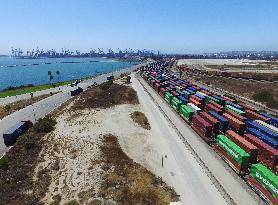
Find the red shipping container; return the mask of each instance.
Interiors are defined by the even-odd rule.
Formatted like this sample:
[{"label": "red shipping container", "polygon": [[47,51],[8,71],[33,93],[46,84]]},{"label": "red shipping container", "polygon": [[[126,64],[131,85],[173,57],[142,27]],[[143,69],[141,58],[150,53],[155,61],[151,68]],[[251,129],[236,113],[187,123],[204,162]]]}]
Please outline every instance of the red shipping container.
[{"label": "red shipping container", "polygon": [[155,83],[155,86],[154,87],[157,92],[159,92],[160,88],[160,84],[159,83]]},{"label": "red shipping container", "polygon": [[260,120],[266,122],[270,120],[270,119],[259,114],[255,112],[250,110],[246,110],[245,112],[247,117],[248,117],[254,120]]},{"label": "red shipping container", "polygon": [[228,130],[226,133],[226,136],[240,147],[248,153],[250,154],[251,158],[251,160],[249,160],[253,163],[256,163],[258,152],[259,151],[258,147],[257,147],[239,135],[233,131],[232,130]]},{"label": "red shipping container", "polygon": [[245,139],[254,145],[259,148],[257,159],[263,164],[270,169],[277,175],[278,173],[278,151],[262,141],[253,135],[251,134],[245,134],[244,137]]},{"label": "red shipping container", "polygon": [[189,98],[191,98],[201,103],[202,103],[202,101],[199,97],[195,95],[191,95],[191,97]]},{"label": "red shipping container", "polygon": [[175,91],[171,91],[170,93],[175,97],[179,96],[179,94]]},{"label": "red shipping container", "polygon": [[211,143],[214,139],[211,132],[212,130],[212,126],[200,116],[198,115],[194,115],[192,119],[191,127],[206,141],[210,143],[210,141]]},{"label": "red shipping container", "polygon": [[215,107],[216,107],[221,110],[224,110],[224,107],[215,102],[211,101],[207,104],[210,104],[214,106]]},{"label": "red shipping container", "polygon": [[159,92],[159,96],[160,94],[163,98],[164,96],[164,92],[167,90],[165,88],[161,88]]},{"label": "red shipping container", "polygon": [[245,123],[241,121],[240,121],[234,117],[226,113],[224,113],[223,116],[225,118],[229,121],[229,123],[238,133],[242,134],[244,132],[245,128]]},{"label": "red shipping container", "polygon": [[216,119],[212,117],[212,116],[205,112],[200,112],[199,115],[208,122],[212,125],[212,131],[214,135],[214,136],[218,134],[219,132],[219,121]]},{"label": "red shipping container", "polygon": [[247,118],[236,113],[230,110],[227,110],[223,113],[226,113],[232,116],[240,121],[245,122],[246,122]]},{"label": "red shipping container", "polygon": [[202,106],[201,102],[199,102],[196,100],[192,98],[191,99],[190,97],[189,102],[192,103],[198,107],[201,108]]},{"label": "red shipping container", "polygon": [[206,109],[205,107],[205,111],[209,112],[207,111],[213,111],[218,113],[219,114],[223,113],[222,112],[222,110],[216,107],[211,104],[207,104]]}]

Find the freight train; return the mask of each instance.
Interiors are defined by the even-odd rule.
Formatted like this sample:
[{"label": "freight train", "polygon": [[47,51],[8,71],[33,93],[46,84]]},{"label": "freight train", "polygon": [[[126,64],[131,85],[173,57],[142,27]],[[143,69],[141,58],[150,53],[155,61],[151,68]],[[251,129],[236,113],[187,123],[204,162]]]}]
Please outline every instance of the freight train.
[{"label": "freight train", "polygon": [[264,112],[259,112],[245,104],[236,100],[212,92],[206,88],[198,86],[167,72],[166,67],[170,64],[171,60],[162,60],[140,68],[140,75],[180,116],[202,139],[206,141],[219,156],[230,165],[233,170],[244,179],[259,196],[266,202],[271,205],[278,204],[278,118],[270,115]]}]

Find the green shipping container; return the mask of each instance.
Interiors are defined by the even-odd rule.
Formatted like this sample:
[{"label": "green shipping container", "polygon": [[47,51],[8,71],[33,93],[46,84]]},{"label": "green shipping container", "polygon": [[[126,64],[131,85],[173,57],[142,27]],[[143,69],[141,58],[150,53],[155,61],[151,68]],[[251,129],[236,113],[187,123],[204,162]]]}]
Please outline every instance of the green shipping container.
[{"label": "green shipping container", "polygon": [[228,154],[229,155],[236,161],[241,165],[245,165],[245,164],[249,163],[249,161],[250,155],[247,153],[237,145],[229,139],[224,135],[217,135],[216,142],[219,146],[223,148]]},{"label": "green shipping container", "polygon": [[171,102],[172,97],[173,99],[173,95],[171,93],[167,92],[165,92],[164,94],[164,98],[170,105]]},{"label": "green shipping container", "polygon": [[245,115],[245,112],[242,111],[230,105],[225,105],[225,109],[228,110],[234,111],[235,112],[240,115]]},{"label": "green shipping container", "polygon": [[278,199],[278,176],[273,173],[273,172],[263,165],[261,164],[252,164],[251,166],[250,175],[263,185],[269,192],[271,192],[274,197]]},{"label": "green shipping container", "polygon": [[179,111],[180,107],[182,103],[182,102],[175,97],[174,96],[171,100],[171,105],[175,110]]},{"label": "green shipping container", "polygon": [[211,101],[213,101],[219,104],[220,104],[220,101],[217,99],[211,96],[207,96],[206,100],[206,104],[210,102]]},{"label": "green shipping container", "polygon": [[190,121],[191,122],[193,114],[194,114],[194,111],[192,109],[185,105],[181,105],[180,108],[180,113],[181,117],[182,117],[186,120]]}]

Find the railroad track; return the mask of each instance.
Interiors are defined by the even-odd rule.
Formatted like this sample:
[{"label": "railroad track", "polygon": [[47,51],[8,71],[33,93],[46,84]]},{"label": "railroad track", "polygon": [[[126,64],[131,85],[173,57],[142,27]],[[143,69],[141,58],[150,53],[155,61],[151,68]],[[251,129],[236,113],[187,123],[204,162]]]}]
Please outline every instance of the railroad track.
[{"label": "railroad track", "polygon": [[[236,205],[235,201],[233,199],[216,178],[203,161],[198,155],[197,153],[175,125],[162,108],[152,95],[141,81],[142,80],[143,82],[143,79],[137,74],[134,76],[136,77],[146,93],[148,94],[154,103],[158,108],[161,112],[165,118],[178,135],[179,137],[185,145],[188,150],[190,150],[191,153],[194,157],[200,166],[202,167],[206,174],[208,176],[219,192],[227,202],[231,205]],[[175,114],[178,116],[176,113]]]},{"label": "railroad track", "polygon": [[230,77],[222,76],[212,75],[200,74],[196,74],[194,75],[198,77],[199,76],[211,77],[220,78],[230,79],[243,81],[252,82],[267,83],[278,84],[278,81],[274,81],[262,80],[250,79],[240,78]]},{"label": "railroad track", "polygon": [[263,110],[264,110],[274,115],[278,115],[278,110],[272,109],[260,103],[254,101],[250,99],[246,98],[234,93],[219,88],[213,87],[211,87],[205,84],[195,80],[191,78],[189,78],[191,82],[192,82],[198,85],[206,88],[213,92],[219,93],[222,94],[226,94],[231,95],[237,99],[239,99],[243,102],[256,109]]}]

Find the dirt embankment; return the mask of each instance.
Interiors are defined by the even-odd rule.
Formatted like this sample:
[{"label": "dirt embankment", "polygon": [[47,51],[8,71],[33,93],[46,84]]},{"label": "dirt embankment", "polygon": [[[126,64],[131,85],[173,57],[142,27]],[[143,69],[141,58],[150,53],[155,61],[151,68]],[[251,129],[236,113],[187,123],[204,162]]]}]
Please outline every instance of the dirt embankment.
[{"label": "dirt embankment", "polygon": [[21,139],[7,154],[9,161],[8,169],[0,169],[0,204],[50,204],[54,205],[63,204],[167,204],[178,199],[176,192],[164,183],[159,181],[157,177],[127,156],[121,147],[123,142],[129,142],[124,145],[124,150],[130,150],[149,137],[150,131],[142,128],[132,120],[130,114],[141,109],[138,101],[136,92],[131,87],[117,84],[113,84],[108,86],[92,88],[71,100],[62,107],[56,110],[52,115],[56,117],[57,124],[54,130],[48,134],[34,133],[32,143],[26,145],[32,130],[28,132],[28,137]]}]

